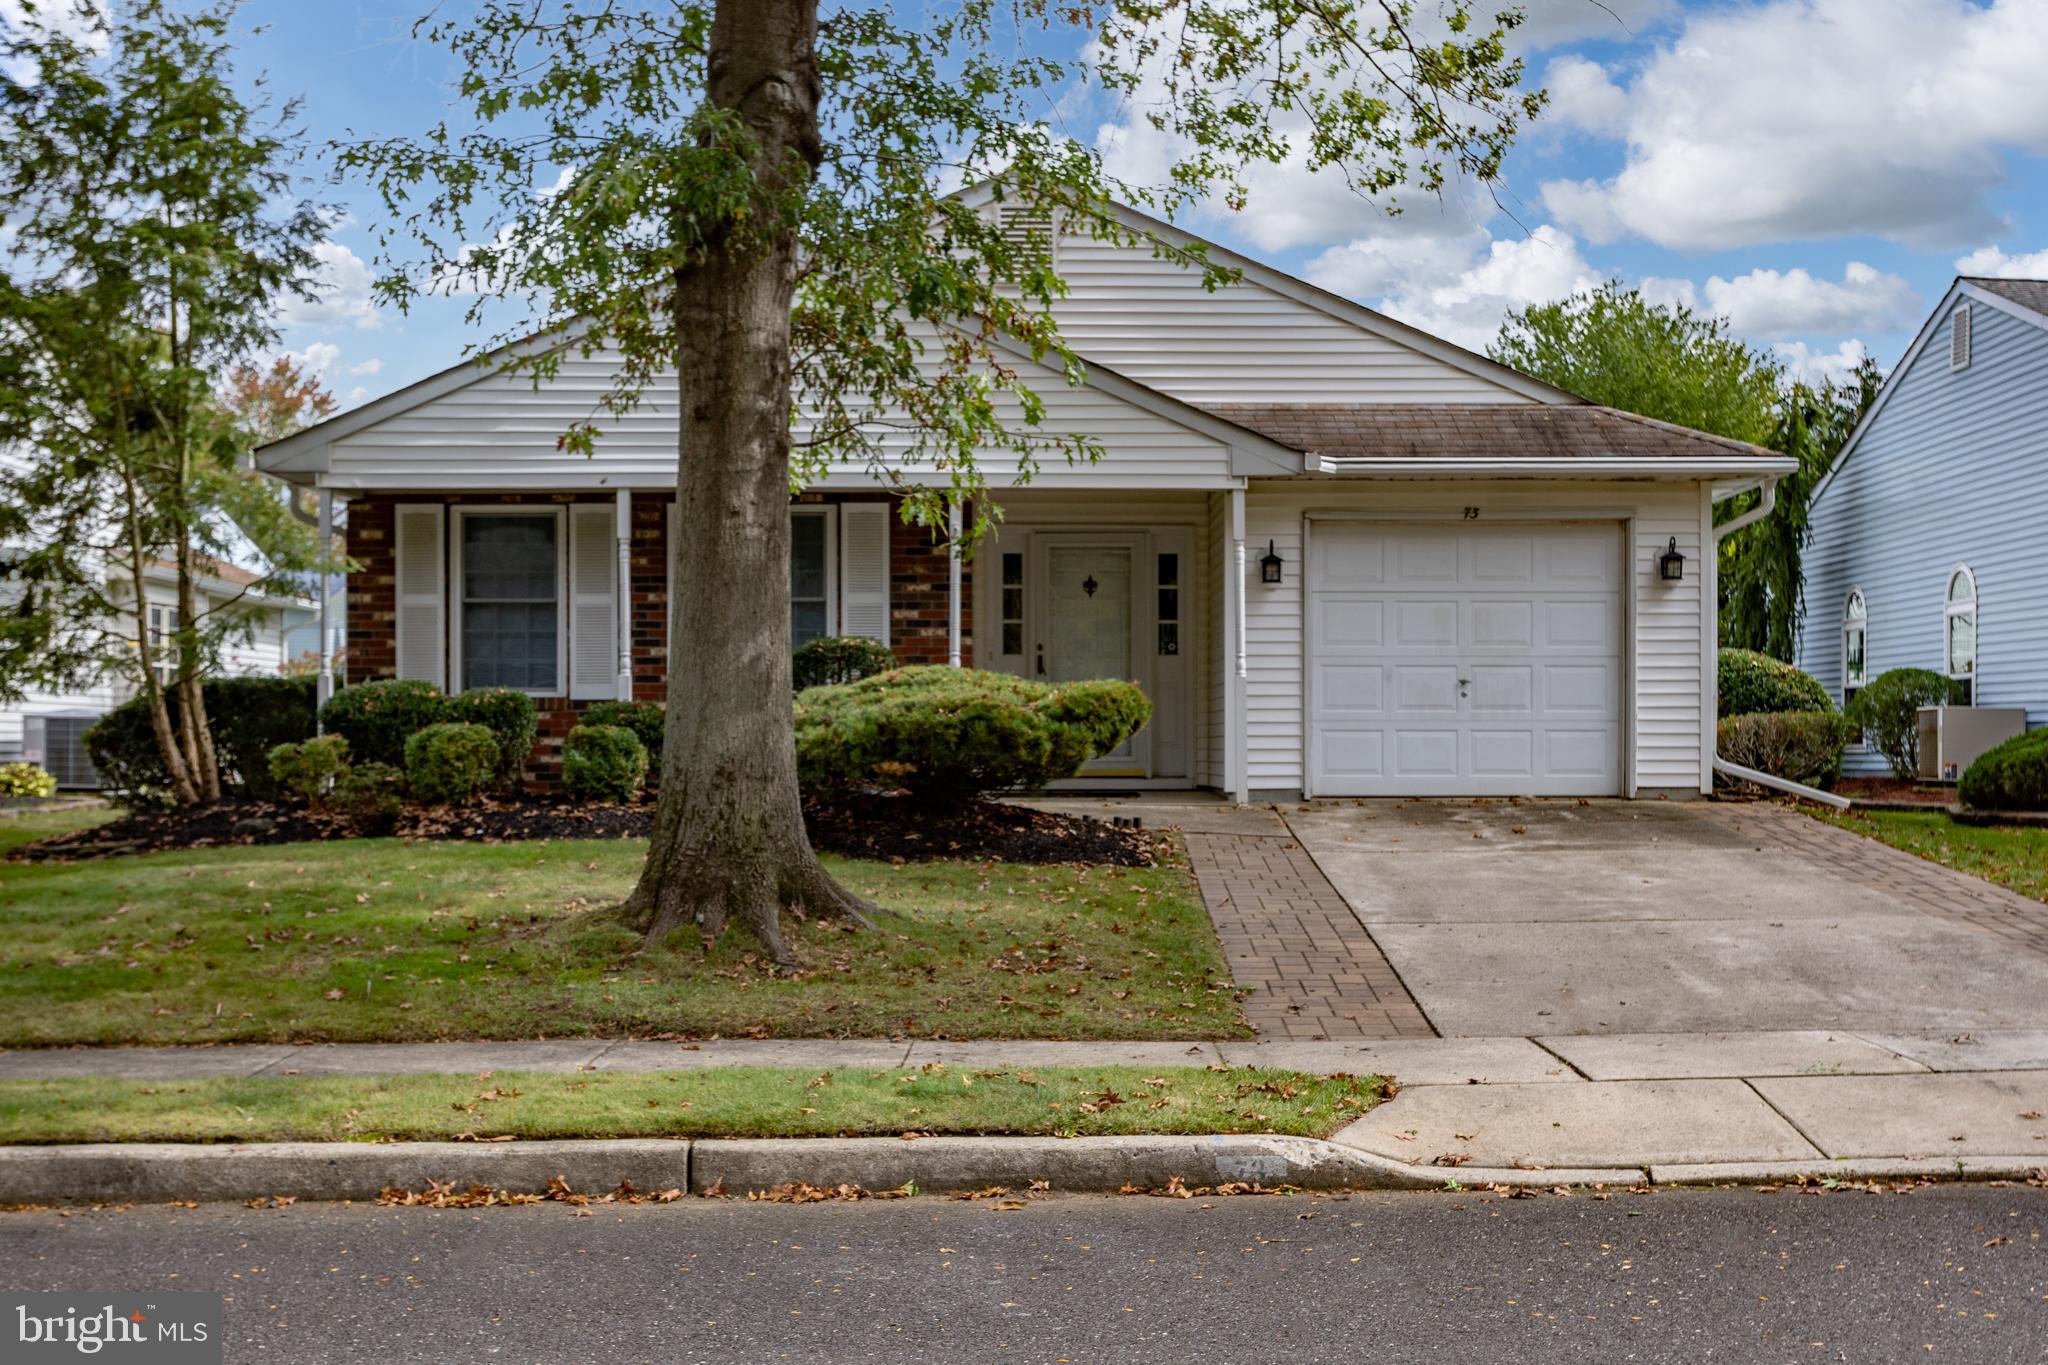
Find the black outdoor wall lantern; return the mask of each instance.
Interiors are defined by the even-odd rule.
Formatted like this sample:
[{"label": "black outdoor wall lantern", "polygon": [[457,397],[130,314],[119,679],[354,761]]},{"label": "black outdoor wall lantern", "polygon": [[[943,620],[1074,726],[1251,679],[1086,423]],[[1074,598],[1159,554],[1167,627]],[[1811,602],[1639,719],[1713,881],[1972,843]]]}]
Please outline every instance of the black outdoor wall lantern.
[{"label": "black outdoor wall lantern", "polygon": [[1675,582],[1683,580],[1685,556],[1677,549],[1675,535],[1670,540],[1666,551],[1659,556],[1658,563],[1660,578],[1667,582]]},{"label": "black outdoor wall lantern", "polygon": [[1270,539],[1268,552],[1259,559],[1261,582],[1268,585],[1275,585],[1282,582],[1283,559],[1278,555],[1274,542]]}]

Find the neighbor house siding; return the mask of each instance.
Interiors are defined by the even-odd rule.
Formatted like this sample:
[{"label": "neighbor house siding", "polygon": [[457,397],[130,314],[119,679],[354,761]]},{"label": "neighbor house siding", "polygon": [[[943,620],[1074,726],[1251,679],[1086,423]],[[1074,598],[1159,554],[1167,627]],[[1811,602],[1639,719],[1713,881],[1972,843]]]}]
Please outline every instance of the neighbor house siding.
[{"label": "neighbor house siding", "polygon": [[[1624,615],[1633,620],[1635,651],[1625,662],[1633,675],[1635,722],[1630,765],[1637,790],[1701,791],[1703,771],[1700,491],[1694,482],[1459,482],[1331,481],[1253,483],[1247,506],[1247,739],[1250,788],[1255,792],[1295,792],[1303,788],[1305,732],[1303,708],[1303,523],[1312,514],[1458,517],[1466,507],[1537,517],[1554,512],[1559,519],[1633,521],[1630,592]],[[1676,584],[1660,582],[1656,560],[1675,536],[1689,572]],[[1256,561],[1270,543],[1285,563],[1279,586],[1258,582]]]},{"label": "neighbor house siding", "polygon": [[[2048,512],[2048,332],[2040,325],[1978,300],[1972,306],[1972,358],[1966,369],[1950,371],[1945,310],[1930,344],[1890,381],[1886,402],[1812,509],[1813,538],[1804,556],[1805,596],[1798,660],[1839,702],[1842,688],[1841,613],[1851,587],[1861,587],[1867,606],[1867,677],[1904,666],[1939,670],[1945,665],[1944,597],[1950,572],[1960,561],[1974,569],[1979,594],[1977,704],[2026,707],[2030,726],[2048,725],[2048,578],[2040,563]],[[1874,775],[1888,771],[1876,752],[1856,745],[1847,755],[1847,771]]]}]

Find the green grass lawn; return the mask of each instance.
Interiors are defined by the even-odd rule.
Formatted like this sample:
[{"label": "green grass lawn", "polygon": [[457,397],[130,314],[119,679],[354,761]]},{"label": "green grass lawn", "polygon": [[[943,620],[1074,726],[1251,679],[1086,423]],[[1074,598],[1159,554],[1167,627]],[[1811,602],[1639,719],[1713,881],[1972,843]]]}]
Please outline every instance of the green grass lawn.
[{"label": "green grass lawn", "polygon": [[1981,827],[1957,824],[1940,812],[1835,812],[1815,813],[1822,819],[1916,855],[1996,883],[2037,901],[2048,901],[2048,830],[2010,826]]},{"label": "green grass lawn", "polygon": [[1101,1067],[988,1070],[930,1065],[923,1068],[818,1070],[745,1066],[670,1072],[511,1073],[284,1079],[209,1078],[174,1083],[98,1078],[0,1082],[0,1143],[430,1139],[896,1135],[904,1133],[1082,1135],[1251,1132],[1324,1137],[1371,1108],[1385,1089],[1380,1078],[1251,1069]]},{"label": "green grass lawn", "polygon": [[[1177,848],[1152,870],[944,862],[895,865],[827,859],[837,877],[901,916],[866,934],[813,923],[792,926],[800,970],[780,969],[732,934],[708,958],[688,928],[651,950],[600,912],[630,889],[644,855],[638,840],[483,844],[389,839],[161,853],[63,865],[0,863],[0,1045],[317,1041],[661,1035],[1186,1038],[1249,1036],[1208,917]],[[85,815],[30,816],[43,834]],[[23,841],[18,817],[0,822],[0,840]]]}]

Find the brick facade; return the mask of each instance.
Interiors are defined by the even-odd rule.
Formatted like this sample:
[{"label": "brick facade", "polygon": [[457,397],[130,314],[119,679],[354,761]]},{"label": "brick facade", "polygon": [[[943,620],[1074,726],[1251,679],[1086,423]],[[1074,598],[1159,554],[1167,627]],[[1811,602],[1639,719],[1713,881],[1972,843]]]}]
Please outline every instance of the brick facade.
[{"label": "brick facade", "polygon": [[[362,567],[348,578],[346,679],[357,682],[396,676],[396,583],[394,509],[400,503],[549,506],[585,502],[612,503],[608,494],[447,494],[407,492],[363,495],[347,503],[347,552]],[[943,664],[948,661],[948,576],[945,549],[929,533],[892,518],[890,555],[892,648],[903,663]],[[667,686],[667,534],[672,496],[637,492],[632,502],[630,561],[633,696],[646,700],[664,700]],[[558,773],[560,743],[589,703],[554,697],[535,699],[540,712],[540,735],[528,769],[543,784]],[[963,663],[971,663],[971,564],[963,567]],[[827,503],[857,500],[826,496]]]}]

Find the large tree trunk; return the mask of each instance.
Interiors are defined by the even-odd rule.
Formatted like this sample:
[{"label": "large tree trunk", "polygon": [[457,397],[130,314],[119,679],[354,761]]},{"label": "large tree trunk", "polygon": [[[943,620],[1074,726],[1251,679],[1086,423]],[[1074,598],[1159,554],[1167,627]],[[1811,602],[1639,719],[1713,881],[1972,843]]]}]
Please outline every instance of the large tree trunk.
[{"label": "large tree trunk", "polygon": [[189,769],[202,800],[217,801],[222,795],[218,762],[202,689],[203,658],[198,645],[200,612],[194,583],[191,547],[180,520],[181,541],[177,554],[177,594],[181,624],[178,640],[181,740],[187,750]]},{"label": "large tree trunk", "polygon": [[711,103],[738,111],[755,133],[760,207],[754,223],[711,240],[700,262],[677,272],[674,322],[679,340],[680,435],[668,701],[659,805],[649,858],[625,912],[653,940],[690,921],[698,924],[708,945],[734,919],[758,936],[780,962],[793,958],[779,925],[781,912],[864,921],[865,903],[832,880],[811,850],[801,816],[794,757],[788,589],[791,384],[790,319],[798,249],[794,222],[763,237],[758,225],[776,220],[793,165],[807,170],[817,162],[819,81],[815,61],[816,0],[719,0],[707,76]]}]

